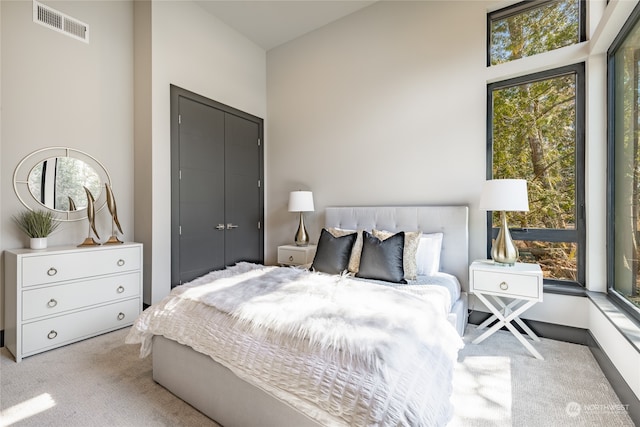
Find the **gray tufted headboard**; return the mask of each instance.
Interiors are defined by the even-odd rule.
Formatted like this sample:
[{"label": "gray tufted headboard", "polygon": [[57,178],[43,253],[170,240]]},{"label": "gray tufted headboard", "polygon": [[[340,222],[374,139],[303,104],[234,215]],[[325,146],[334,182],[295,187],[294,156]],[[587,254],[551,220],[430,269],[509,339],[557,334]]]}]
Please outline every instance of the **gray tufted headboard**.
[{"label": "gray tufted headboard", "polygon": [[325,226],[349,229],[364,229],[368,231],[375,229],[395,232],[400,231],[420,231],[426,233],[443,232],[443,239],[441,257],[441,271],[455,275],[458,279],[464,290],[468,289],[469,247],[468,240],[468,206],[381,206],[379,207],[328,207],[325,211]]}]

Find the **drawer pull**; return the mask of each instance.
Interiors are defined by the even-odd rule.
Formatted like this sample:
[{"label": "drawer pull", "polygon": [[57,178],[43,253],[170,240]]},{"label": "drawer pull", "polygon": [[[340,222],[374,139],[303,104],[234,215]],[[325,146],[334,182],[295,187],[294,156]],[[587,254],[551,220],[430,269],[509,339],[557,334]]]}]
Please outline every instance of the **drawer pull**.
[{"label": "drawer pull", "polygon": [[47,335],[47,338],[51,340],[56,338],[58,334],[55,330],[51,330]]},{"label": "drawer pull", "polygon": [[117,293],[123,293],[125,290],[126,289],[122,286],[119,286],[117,289]]},{"label": "drawer pull", "polygon": [[289,261],[292,262],[293,262],[294,258],[293,256],[289,256]]},{"label": "drawer pull", "polygon": [[47,302],[47,306],[50,308],[56,307],[58,303],[57,300],[56,300],[52,298]]},{"label": "drawer pull", "polygon": [[118,320],[123,320],[125,318],[125,314],[121,312],[120,312],[117,317]]},{"label": "drawer pull", "polygon": [[47,272],[48,276],[52,276],[56,275],[58,271],[53,267],[51,267]]},{"label": "drawer pull", "polygon": [[501,282],[499,286],[501,290],[505,290],[504,291],[508,290],[509,287],[507,283],[503,281],[504,282]]},{"label": "drawer pull", "polygon": [[125,264],[125,260],[121,259],[120,258],[117,262],[117,265],[120,266],[124,266]]}]

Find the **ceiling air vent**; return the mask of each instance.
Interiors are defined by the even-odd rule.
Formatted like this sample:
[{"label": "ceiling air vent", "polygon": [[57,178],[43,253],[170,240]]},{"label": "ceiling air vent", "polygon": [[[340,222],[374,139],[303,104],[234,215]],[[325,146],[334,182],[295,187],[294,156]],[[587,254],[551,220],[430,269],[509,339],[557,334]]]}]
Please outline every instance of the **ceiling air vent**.
[{"label": "ceiling air vent", "polygon": [[74,18],[68,16],[54,9],[36,1],[33,1],[33,21],[51,29],[87,43],[89,42],[89,29],[88,25]]}]

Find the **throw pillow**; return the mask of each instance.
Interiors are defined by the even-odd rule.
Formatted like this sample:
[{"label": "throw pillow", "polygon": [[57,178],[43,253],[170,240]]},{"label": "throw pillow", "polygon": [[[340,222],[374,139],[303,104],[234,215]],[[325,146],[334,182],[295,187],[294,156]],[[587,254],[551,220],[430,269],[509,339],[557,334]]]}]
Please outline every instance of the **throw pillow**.
[{"label": "throw pillow", "polygon": [[[405,232],[404,250],[403,255],[403,265],[405,277],[406,280],[415,280],[417,276],[417,265],[416,256],[422,233],[419,231],[414,232]],[[373,229],[373,235],[382,240],[384,240],[394,235],[394,233],[387,231],[382,231]]]},{"label": "throw pillow", "polygon": [[314,270],[330,274],[340,274],[347,268],[353,244],[358,236],[354,233],[339,237],[335,237],[329,232],[323,228],[317,245],[316,252],[311,268]]},{"label": "throw pillow", "polygon": [[339,237],[350,234],[356,233],[357,237],[353,246],[348,265],[348,270],[353,273],[357,273],[359,268],[360,260],[362,249],[362,235],[361,231],[337,228],[332,227],[327,230],[335,237]]},{"label": "throw pillow", "polygon": [[403,259],[403,254],[405,237],[404,232],[400,232],[390,237],[385,240],[381,240],[366,231],[363,231],[363,245],[359,270],[356,275],[357,277],[407,284],[404,278]]}]

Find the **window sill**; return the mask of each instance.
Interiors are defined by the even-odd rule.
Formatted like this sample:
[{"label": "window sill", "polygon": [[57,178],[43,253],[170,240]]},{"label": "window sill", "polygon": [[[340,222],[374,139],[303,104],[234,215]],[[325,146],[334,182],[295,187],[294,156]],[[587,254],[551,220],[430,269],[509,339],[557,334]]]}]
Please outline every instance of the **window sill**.
[{"label": "window sill", "polygon": [[608,297],[606,293],[587,291],[587,296],[628,342],[640,353],[640,325],[636,320],[631,318],[626,312],[619,307]]},{"label": "window sill", "polygon": [[544,284],[543,292],[548,293],[564,295],[585,297],[589,294],[584,287],[578,285],[556,284]]}]

